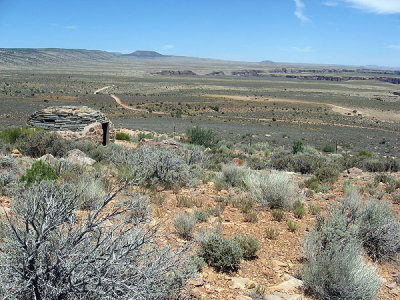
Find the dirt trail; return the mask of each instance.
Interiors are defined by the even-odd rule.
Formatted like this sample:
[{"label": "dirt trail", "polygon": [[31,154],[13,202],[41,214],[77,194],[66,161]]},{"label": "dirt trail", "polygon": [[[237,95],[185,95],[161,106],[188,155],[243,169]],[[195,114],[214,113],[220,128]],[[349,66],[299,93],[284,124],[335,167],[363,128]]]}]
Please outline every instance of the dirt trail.
[{"label": "dirt trail", "polygon": [[[312,101],[291,99],[277,98],[267,98],[251,96],[238,96],[224,95],[206,94],[203,96],[208,97],[245,101],[268,102],[300,103],[303,104],[325,105],[332,109],[332,111],[345,115],[349,115],[356,116],[360,114],[367,117],[374,118],[381,120],[400,122],[400,113],[394,111],[390,112],[364,108],[363,109],[357,108],[349,108],[327,103],[317,102]],[[353,113],[354,110],[357,113]]]},{"label": "dirt trail", "polygon": [[[122,102],[120,99],[120,98],[113,94],[110,94],[110,95],[117,103],[118,104],[122,107],[129,110],[140,112],[149,112],[147,111],[149,110],[143,109],[134,108],[123,103]],[[165,115],[168,113],[162,112],[156,112],[154,111],[151,113],[161,115]]]},{"label": "dirt trail", "polygon": [[112,86],[106,86],[95,91],[94,94],[98,94],[100,92],[109,88],[113,87],[115,85],[110,85]]}]

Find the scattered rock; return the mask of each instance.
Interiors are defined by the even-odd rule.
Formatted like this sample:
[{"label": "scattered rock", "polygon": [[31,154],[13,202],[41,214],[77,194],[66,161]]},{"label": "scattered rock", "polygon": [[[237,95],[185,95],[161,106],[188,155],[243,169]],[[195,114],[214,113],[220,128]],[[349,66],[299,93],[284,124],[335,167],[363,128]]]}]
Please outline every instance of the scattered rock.
[{"label": "scattered rock", "polygon": [[255,286],[255,282],[247,278],[239,277],[238,277],[231,278],[232,282],[233,282],[232,287],[234,289],[247,289],[254,288]]},{"label": "scattered rock", "polygon": [[204,287],[196,287],[191,290],[191,295],[195,296],[196,297],[201,298],[205,296],[208,292],[207,291]]},{"label": "scattered rock", "polygon": [[70,150],[67,154],[67,161],[72,162],[70,163],[75,163],[83,165],[84,164],[90,165],[90,166],[94,164],[96,161],[87,156],[85,153],[78,149],[73,149],[75,150]]},{"label": "scattered rock", "polygon": [[265,300],[306,300],[310,298],[308,298],[300,294],[295,294],[291,295],[279,293],[278,294],[270,295],[266,295],[262,298]]},{"label": "scattered rock", "polygon": [[48,164],[54,163],[54,162],[58,160],[51,154],[46,154],[44,155],[37,160],[40,160]]},{"label": "scattered rock", "polygon": [[199,287],[204,285],[204,281],[201,277],[200,279],[196,279],[190,280],[186,283],[188,283],[188,285],[192,285],[196,287]]},{"label": "scattered rock", "polygon": [[239,158],[234,158],[232,161],[232,163],[238,166],[243,166],[243,161]]},{"label": "scattered rock", "polygon": [[13,149],[11,153],[11,156],[14,157],[22,157],[22,155],[18,149]]},{"label": "scattered rock", "polygon": [[269,290],[280,291],[285,293],[288,292],[292,292],[296,290],[301,288],[303,285],[303,281],[302,281],[287,274],[286,273],[285,278],[288,279],[288,280],[281,283],[277,285],[272,286],[268,288]]}]

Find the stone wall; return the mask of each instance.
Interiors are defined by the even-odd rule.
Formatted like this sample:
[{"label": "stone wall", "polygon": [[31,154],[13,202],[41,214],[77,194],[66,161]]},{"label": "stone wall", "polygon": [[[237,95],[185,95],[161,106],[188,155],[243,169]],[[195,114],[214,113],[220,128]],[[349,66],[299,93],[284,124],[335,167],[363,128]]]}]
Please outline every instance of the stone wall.
[{"label": "stone wall", "polygon": [[104,135],[103,124],[107,124],[108,136],[107,142],[115,142],[115,129],[112,123],[105,114],[85,106],[61,106],[59,107],[49,107],[40,111],[35,112],[28,120],[27,124],[36,127],[55,131],[65,138],[70,138],[76,140],[89,140],[102,145],[104,141]]}]

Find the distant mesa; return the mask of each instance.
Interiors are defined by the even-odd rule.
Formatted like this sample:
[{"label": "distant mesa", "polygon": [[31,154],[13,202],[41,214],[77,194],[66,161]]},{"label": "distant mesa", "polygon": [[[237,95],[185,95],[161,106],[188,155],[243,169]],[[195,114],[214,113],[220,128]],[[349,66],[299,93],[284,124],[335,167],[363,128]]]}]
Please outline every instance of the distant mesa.
[{"label": "distant mesa", "polygon": [[234,71],[233,70],[232,75],[236,76],[249,77],[256,77],[261,75],[261,74],[265,72],[261,70],[243,70],[239,71]]},{"label": "distant mesa", "polygon": [[162,71],[154,73],[151,73],[156,75],[171,76],[196,76],[197,74],[190,70],[177,71],[171,70],[162,70]]},{"label": "distant mesa", "polygon": [[276,64],[276,63],[270,60],[263,60],[265,61],[261,61],[260,64],[269,65],[271,65]]},{"label": "distant mesa", "polygon": [[165,56],[159,53],[154,51],[149,51],[139,50],[129,54],[125,54],[124,56],[129,56],[145,58],[150,58],[163,57]]},{"label": "distant mesa", "polygon": [[208,74],[205,75],[209,76],[225,76],[225,73],[222,71],[214,71]]}]

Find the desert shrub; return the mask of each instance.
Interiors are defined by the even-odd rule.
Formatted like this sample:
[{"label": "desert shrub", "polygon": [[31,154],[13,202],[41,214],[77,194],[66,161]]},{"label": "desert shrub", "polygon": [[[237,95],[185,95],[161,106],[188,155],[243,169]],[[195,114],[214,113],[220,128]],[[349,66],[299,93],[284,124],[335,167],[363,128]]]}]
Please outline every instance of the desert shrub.
[{"label": "desert shrub", "polygon": [[358,155],[361,156],[373,157],[374,156],[373,153],[371,153],[365,150],[362,150],[358,152]]},{"label": "desert shrub", "polygon": [[251,197],[260,204],[272,208],[288,208],[292,207],[293,203],[298,199],[299,191],[298,187],[290,176],[283,172],[274,171],[270,173],[265,172],[251,173],[247,176],[245,182],[246,186],[249,190]]},{"label": "desert shrub", "polygon": [[264,232],[265,232],[265,235],[267,239],[274,240],[277,238],[278,234],[279,234],[277,230],[269,227],[267,228],[266,228]]},{"label": "desert shrub", "polygon": [[364,170],[370,172],[385,172],[386,170],[385,162],[383,160],[376,158],[368,158],[363,161],[361,167]]},{"label": "desert shrub", "polygon": [[241,211],[241,212],[246,214],[252,211],[252,210],[254,206],[254,201],[252,199],[246,198],[240,198],[239,203],[239,207]]},{"label": "desert shrub", "polygon": [[314,191],[318,191],[319,189],[319,180],[316,176],[312,176],[312,177],[304,181],[305,186]]},{"label": "desert shrub", "polygon": [[333,167],[328,167],[323,167],[316,170],[315,175],[318,179],[319,181],[323,182],[327,182],[332,183],[336,182],[339,176],[339,171]]},{"label": "desert shrub", "polygon": [[300,200],[297,200],[294,204],[294,208],[293,213],[295,217],[299,219],[303,218],[306,212],[305,211],[304,203]]},{"label": "desert shrub", "polygon": [[122,132],[117,132],[115,136],[116,140],[119,140],[130,141],[130,135],[126,133]]},{"label": "desert shrub", "polygon": [[332,153],[336,152],[336,146],[332,144],[326,144],[322,149],[322,151],[328,153]]},{"label": "desert shrub", "polygon": [[389,184],[394,182],[397,180],[394,177],[386,174],[379,174],[374,177],[374,181],[376,184],[380,183]]},{"label": "desert shrub", "polygon": [[218,203],[212,207],[208,208],[208,213],[213,216],[216,217],[220,217],[223,212],[224,212],[226,205],[225,203],[221,202],[222,203]]},{"label": "desert shrub", "polygon": [[193,276],[196,271],[187,257],[189,248],[179,248],[175,252],[165,247],[161,247],[158,242],[160,236],[155,227],[149,227],[145,220],[128,218],[127,212],[135,211],[140,201],[133,199],[122,207],[115,207],[113,203],[118,190],[106,196],[91,214],[82,214],[77,218],[78,197],[75,186],[51,181],[43,181],[17,193],[8,219],[4,220],[5,238],[0,240],[0,285],[3,291],[1,296],[16,299],[81,299],[89,297],[94,299],[109,298],[117,299],[122,296],[131,299],[162,299],[177,298],[186,281]]},{"label": "desert shrub", "polygon": [[201,223],[203,222],[207,222],[208,219],[210,215],[208,211],[204,209],[200,210],[199,209],[194,211],[194,216],[197,222]]},{"label": "desert shrub", "polygon": [[0,156],[0,169],[16,169],[17,167],[17,163],[14,158],[7,156]]},{"label": "desert shrub", "polygon": [[207,147],[212,147],[216,145],[218,141],[217,136],[216,138],[216,133],[210,129],[203,129],[197,126],[191,128],[187,128],[186,133],[187,139],[188,137],[188,142],[192,144],[201,145]]},{"label": "desert shrub", "polygon": [[304,150],[303,142],[300,140],[293,142],[292,151],[293,154],[296,154],[300,152],[303,152]]},{"label": "desert shrub", "polygon": [[258,217],[256,213],[254,212],[248,212],[246,213],[245,213],[244,217],[244,221],[246,222],[253,223],[257,223],[258,221]]},{"label": "desert shrub", "polygon": [[18,140],[20,138],[24,136],[27,136],[31,134],[35,131],[35,129],[27,127],[10,127],[2,130],[0,134],[0,137],[3,142],[10,144],[15,144]]},{"label": "desert shrub", "polygon": [[313,205],[309,205],[308,208],[309,212],[313,215],[319,215],[320,213],[320,208],[317,206]]},{"label": "desert shrub", "polygon": [[83,176],[77,180],[76,184],[76,188],[79,193],[79,199],[78,203],[80,209],[94,209],[107,194],[108,192],[108,188],[109,184],[105,178],[96,177],[88,176]]},{"label": "desert shrub", "polygon": [[294,172],[298,172],[302,174],[309,174],[313,173],[324,165],[325,161],[322,156],[318,155],[312,155],[304,153],[297,153],[299,154],[294,155],[292,159],[292,168]]},{"label": "desert shrub", "polygon": [[400,192],[395,192],[397,193],[393,193],[392,196],[392,202],[396,204],[400,204]]},{"label": "desert shrub", "polygon": [[293,154],[287,151],[277,151],[279,152],[274,152],[270,159],[270,163],[272,168],[278,170],[286,170],[290,171],[293,170],[293,166],[294,162]]},{"label": "desert shrub", "polygon": [[33,134],[28,135],[23,138],[19,138],[17,142],[17,146],[20,150],[22,154],[36,158],[42,156],[46,154],[51,154],[56,157],[61,157],[65,156],[68,151],[71,150],[71,142],[61,137],[57,133],[53,132],[48,132],[43,130],[39,130],[32,133]]},{"label": "desert shrub", "polygon": [[193,215],[185,213],[181,213],[181,214],[174,218],[173,223],[175,229],[179,235],[181,237],[186,240],[191,240],[193,237],[193,235],[196,223],[196,219]]},{"label": "desert shrub", "polygon": [[196,146],[194,145],[188,149],[188,152],[185,157],[186,161],[188,165],[199,165],[203,167],[206,167],[209,161],[209,157],[203,150],[200,146]]},{"label": "desert shrub", "polygon": [[198,256],[202,257],[207,264],[213,267],[218,271],[226,272],[233,271],[237,270],[240,264],[240,262],[243,256],[243,252],[239,244],[235,241],[231,239],[224,237],[217,233],[205,233],[200,239],[199,243]]},{"label": "desert shrub", "polygon": [[398,159],[392,158],[387,158],[384,160],[385,164],[385,170],[388,172],[396,172],[400,171],[400,164]]},{"label": "desert shrub", "polygon": [[386,201],[381,201],[376,200],[372,201],[367,201],[361,211],[359,226],[361,231],[359,233],[364,247],[369,255],[375,260],[386,260],[394,256],[400,249],[400,226],[398,221],[395,216],[393,211]]},{"label": "desert shrub", "polygon": [[304,250],[307,261],[302,270],[302,277],[305,288],[321,299],[375,299],[377,293],[380,287],[380,280],[376,268],[366,264],[362,254],[362,249],[358,237],[358,227],[355,222],[361,202],[359,198],[354,195],[344,201],[341,206],[337,205],[332,206],[326,218],[318,217],[317,222],[314,228],[306,237],[304,246]]},{"label": "desert shrub", "polygon": [[26,172],[19,180],[23,182],[28,186],[35,182],[39,182],[45,180],[57,180],[58,178],[56,171],[49,165],[40,160],[34,162],[30,168],[26,170]]},{"label": "desert shrub", "polygon": [[128,160],[128,165],[132,176],[135,182],[141,185],[150,186],[161,184],[168,187],[184,185],[190,181],[191,177],[188,166],[184,160],[179,155],[169,148],[146,147],[142,147],[129,154],[126,160]]},{"label": "desert shrub", "polygon": [[272,215],[275,220],[279,222],[281,222],[283,220],[284,216],[284,211],[281,209],[273,209],[272,211]]},{"label": "desert shrub", "polygon": [[287,222],[288,230],[291,232],[295,232],[297,230],[298,226],[299,225],[295,222],[289,219]]},{"label": "desert shrub", "polygon": [[245,179],[249,172],[248,168],[241,167],[234,164],[225,164],[227,165],[223,165],[221,170],[222,174],[221,173],[221,178],[223,182],[230,186],[235,187],[243,187]]},{"label": "desert shrub", "polygon": [[12,189],[13,184],[17,182],[17,164],[15,160],[11,157],[5,156],[0,156],[0,194],[3,194],[8,195],[9,193]]},{"label": "desert shrub", "polygon": [[143,139],[153,139],[154,137],[155,136],[151,133],[139,133],[137,139],[139,142]]},{"label": "desert shrub", "polygon": [[243,258],[247,260],[249,260],[255,257],[257,252],[260,248],[260,244],[258,240],[255,237],[249,236],[236,235],[234,239],[239,245],[243,252]]},{"label": "desert shrub", "polygon": [[200,272],[206,264],[203,258],[195,254],[190,256],[189,257],[188,263],[194,267],[197,272]]}]

